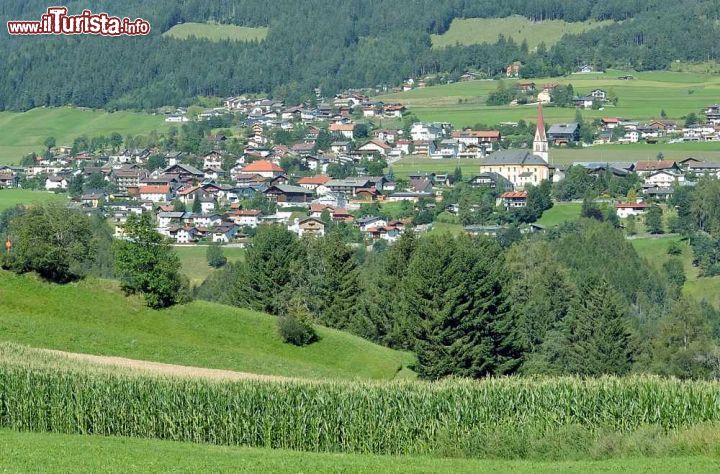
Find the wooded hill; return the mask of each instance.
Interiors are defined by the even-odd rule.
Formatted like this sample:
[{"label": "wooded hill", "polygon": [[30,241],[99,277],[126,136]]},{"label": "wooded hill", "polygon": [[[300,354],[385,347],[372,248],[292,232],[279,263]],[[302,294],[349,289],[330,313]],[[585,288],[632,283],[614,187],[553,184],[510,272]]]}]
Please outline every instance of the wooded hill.
[{"label": "wooded hill", "polygon": [[[639,69],[666,69],[673,60],[700,61],[719,58],[720,50],[715,46],[720,8],[711,0],[690,0],[682,3],[665,0],[608,1],[590,0],[563,2],[556,0],[469,1],[461,0],[362,0],[348,3],[329,0],[277,0],[269,3],[262,0],[224,0],[215,2],[160,0],[151,3],[134,0],[122,2],[74,0],[66,3],[72,15],[87,7],[114,15],[149,19],[153,28],[150,37],[123,38],[79,37],[0,37],[0,109],[24,110],[40,106],[74,105],[110,108],[151,108],[163,105],[184,105],[196,96],[225,96],[244,93],[269,93],[293,103],[309,97],[317,86],[327,95],[344,88],[399,84],[404,79],[442,72],[456,78],[470,68],[492,77],[503,73],[509,61],[523,61],[524,75],[551,76],[572,72],[585,63],[600,68],[612,66]],[[496,43],[432,49],[431,34],[444,34],[454,18],[499,18],[518,14],[536,21],[554,19],[572,22],[613,20],[606,26],[577,35],[566,36],[551,48],[540,45],[536,50],[502,37]],[[207,39],[178,40],[161,35],[177,23],[211,21],[249,27],[269,27],[264,41],[211,41]],[[47,7],[46,1],[31,0],[0,5],[0,20],[37,20]]]}]

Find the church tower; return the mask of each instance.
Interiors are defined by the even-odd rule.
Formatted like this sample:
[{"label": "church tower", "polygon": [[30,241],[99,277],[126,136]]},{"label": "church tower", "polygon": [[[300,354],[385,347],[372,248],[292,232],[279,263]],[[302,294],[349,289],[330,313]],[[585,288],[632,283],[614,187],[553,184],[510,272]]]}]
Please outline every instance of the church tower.
[{"label": "church tower", "polygon": [[546,134],[542,109],[542,104],[538,102],[537,127],[533,144],[533,154],[539,156],[547,163],[549,163],[549,151],[548,142]]}]

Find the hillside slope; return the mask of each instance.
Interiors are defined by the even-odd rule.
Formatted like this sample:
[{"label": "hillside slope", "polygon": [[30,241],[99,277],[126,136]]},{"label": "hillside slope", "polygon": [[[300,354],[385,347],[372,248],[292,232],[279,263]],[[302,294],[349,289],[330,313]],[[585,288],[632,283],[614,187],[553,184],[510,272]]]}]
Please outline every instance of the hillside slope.
[{"label": "hillside slope", "polygon": [[139,298],[125,298],[113,281],[93,280],[61,286],[39,281],[30,276],[19,276],[0,270],[0,341],[16,342],[36,347],[91,354],[115,356],[191,366],[231,370],[261,374],[316,378],[350,378],[391,379],[413,359],[411,355],[382,347],[346,333],[319,327],[320,341],[310,346],[301,348],[283,343],[277,333],[275,318],[264,314],[201,301],[160,311],[146,309]]}]

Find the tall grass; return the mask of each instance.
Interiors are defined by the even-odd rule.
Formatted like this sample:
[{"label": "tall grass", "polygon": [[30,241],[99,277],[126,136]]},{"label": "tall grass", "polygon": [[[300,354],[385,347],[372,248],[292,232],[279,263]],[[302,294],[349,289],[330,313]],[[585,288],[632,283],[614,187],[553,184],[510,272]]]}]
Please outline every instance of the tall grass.
[{"label": "tall grass", "polygon": [[254,381],[227,383],[200,380],[159,378],[80,366],[74,370],[69,364],[56,364],[50,359],[32,362],[6,356],[0,363],[0,426],[21,430],[84,434],[113,435],[300,450],[395,454],[426,454],[475,455],[489,452],[502,457],[522,457],[528,443],[560,437],[582,441],[603,433],[629,433],[647,426],[664,433],[700,424],[720,422],[720,385],[708,382],[685,382],[648,377],[583,380],[573,378],[460,380],[430,384],[414,382],[377,383],[367,382],[276,382]]}]

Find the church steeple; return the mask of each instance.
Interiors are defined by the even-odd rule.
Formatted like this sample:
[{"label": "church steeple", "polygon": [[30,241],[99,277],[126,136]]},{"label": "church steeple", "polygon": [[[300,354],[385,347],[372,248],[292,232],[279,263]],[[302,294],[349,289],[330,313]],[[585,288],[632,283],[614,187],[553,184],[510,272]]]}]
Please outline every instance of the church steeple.
[{"label": "church steeple", "polygon": [[537,112],[537,126],[533,146],[533,154],[534,154],[542,158],[545,162],[549,162],[549,156],[548,141],[546,135],[542,109],[542,105],[539,101]]}]

